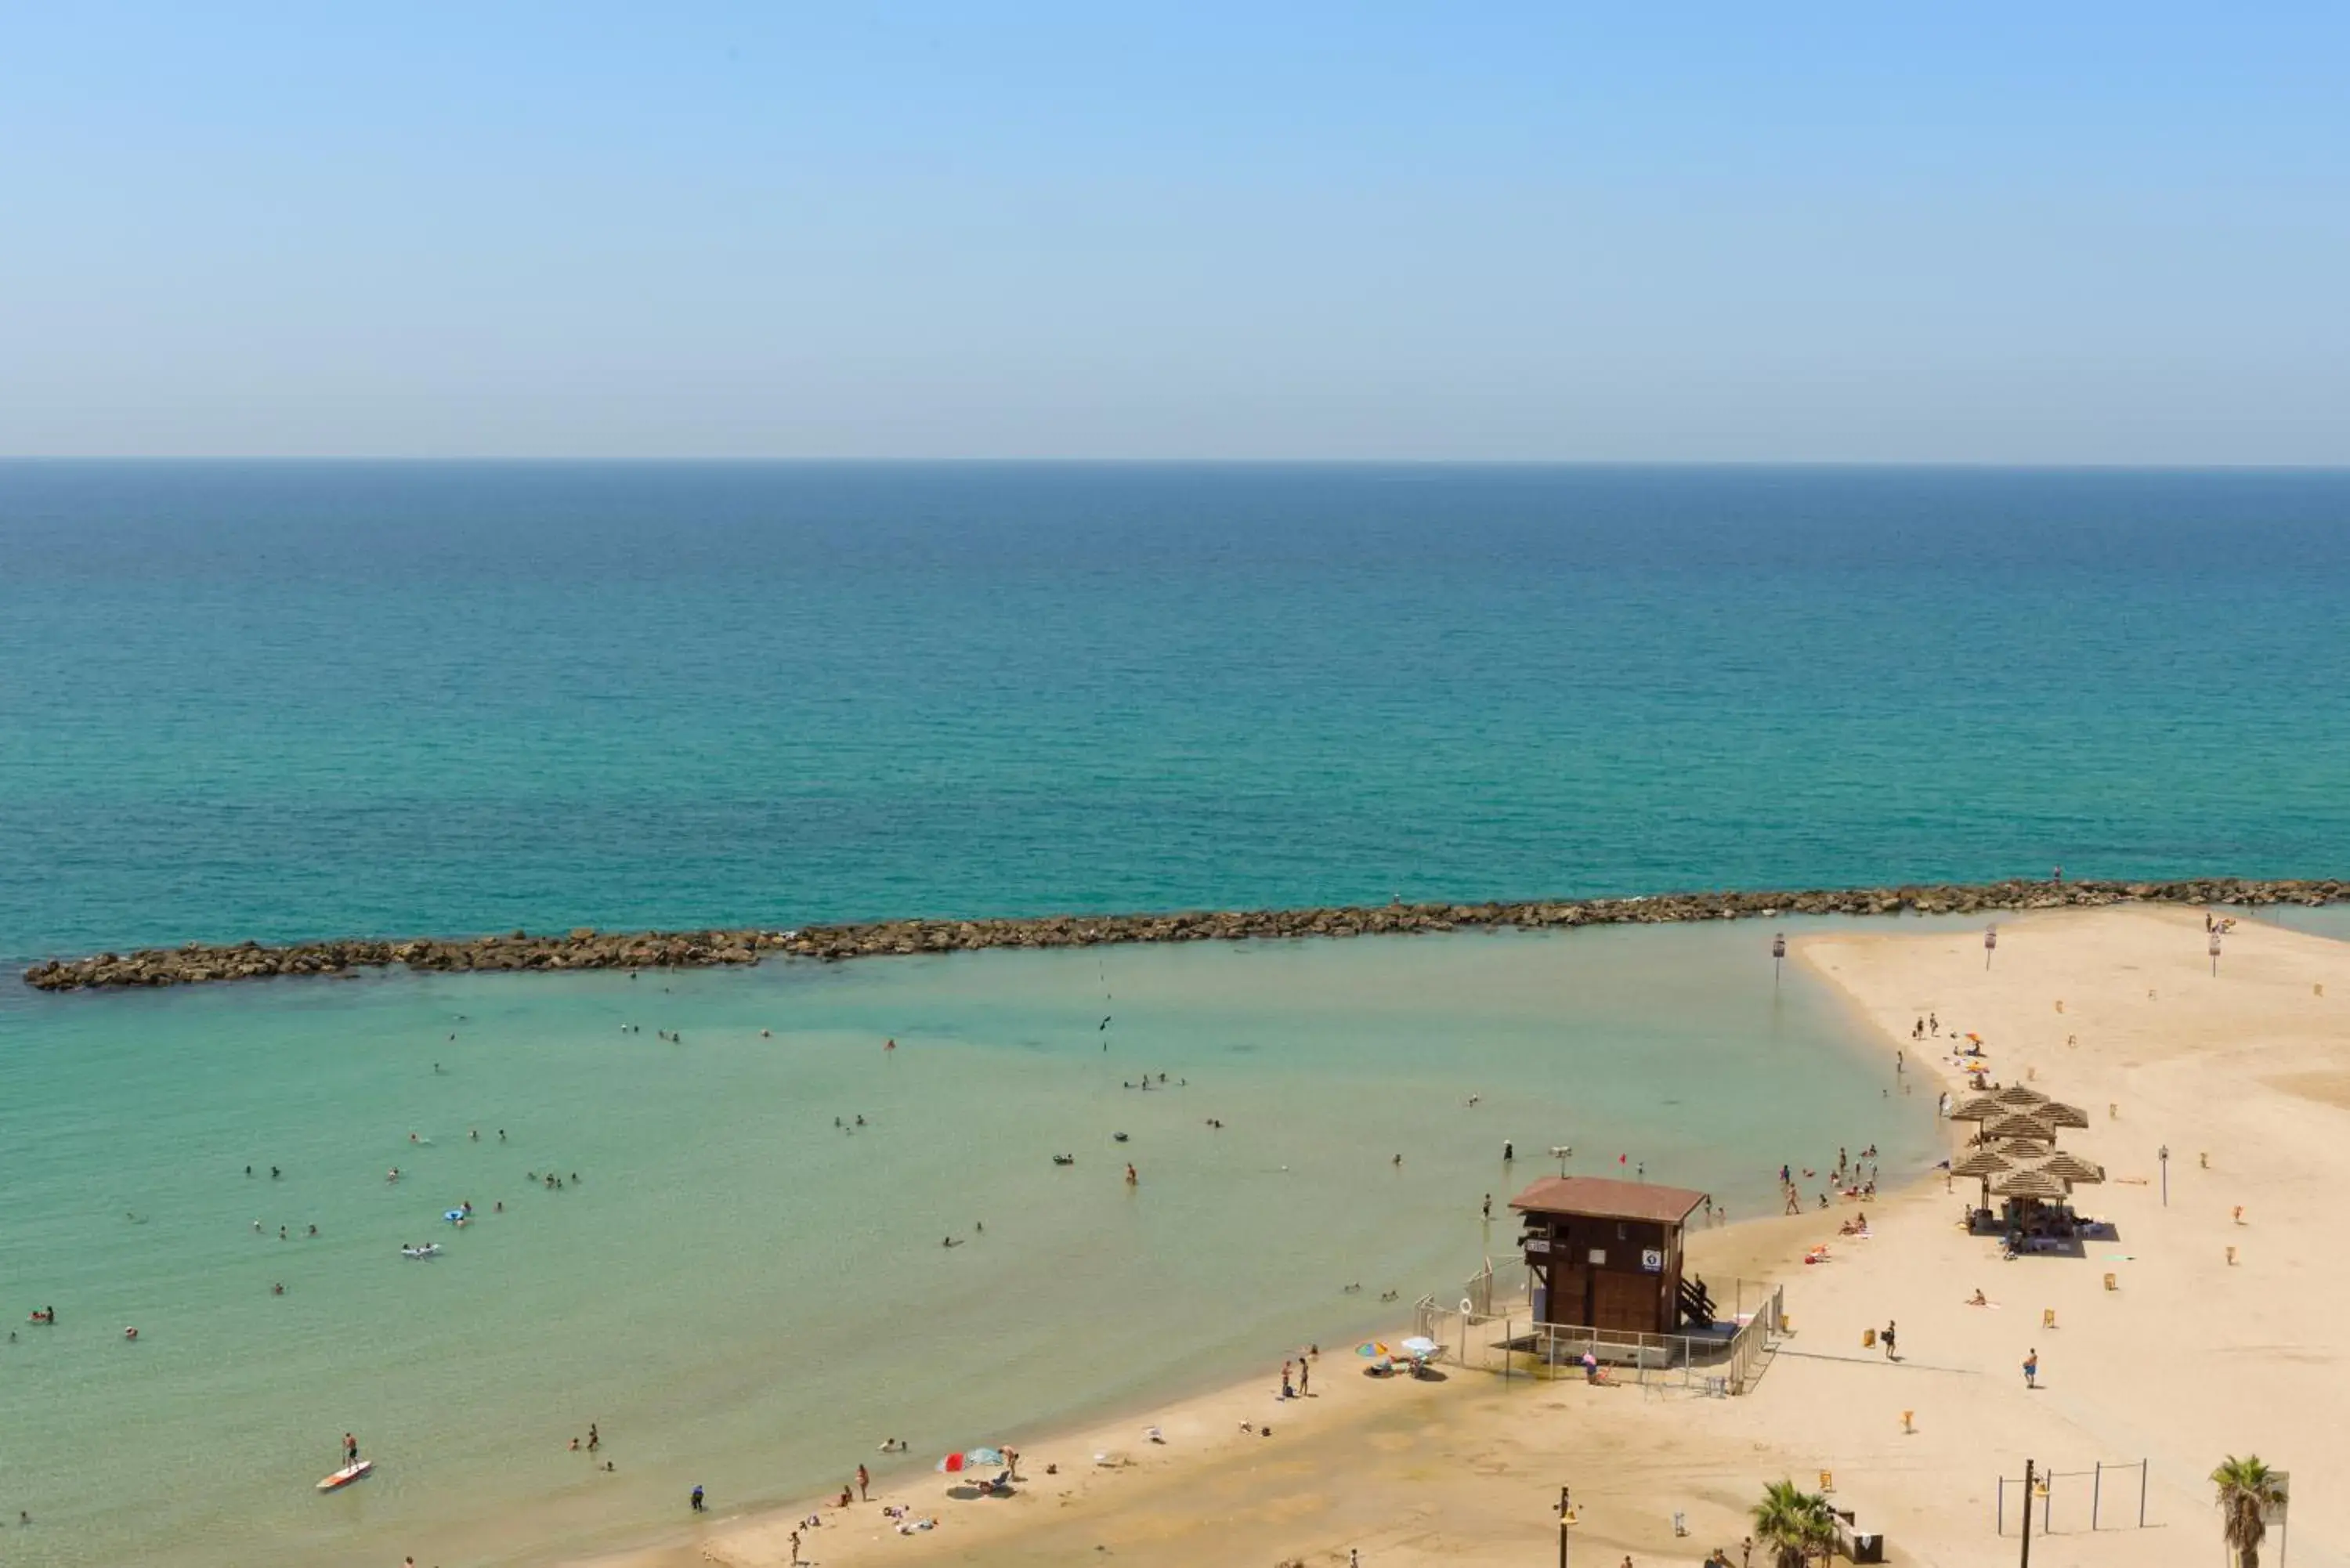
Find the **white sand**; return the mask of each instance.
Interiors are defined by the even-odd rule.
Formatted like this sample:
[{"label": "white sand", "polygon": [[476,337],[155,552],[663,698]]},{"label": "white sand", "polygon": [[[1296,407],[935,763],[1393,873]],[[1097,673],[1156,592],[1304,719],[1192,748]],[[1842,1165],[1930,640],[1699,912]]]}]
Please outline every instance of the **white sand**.
[{"label": "white sand", "polygon": [[[1784,1278],[1795,1333],[1749,1397],[1723,1400],[1565,1383],[1534,1386],[1457,1369],[1445,1383],[1372,1382],[1343,1345],[1326,1346],[1311,1401],[1277,1401],[1278,1350],[1257,1384],[1023,1448],[1027,1485],[1014,1500],[955,1501],[938,1477],[846,1511],[828,1509],[804,1550],[814,1563],[1327,1563],[1503,1565],[1554,1561],[1557,1486],[1575,1488],[1577,1564],[1697,1563],[1717,1544],[1737,1555],[1745,1509],[1766,1480],[1833,1471],[1837,1501],[1887,1534],[1894,1562],[1950,1565],[2013,1562],[2017,1542],[1993,1534],[1994,1479],[2033,1459],[2064,1474],[2148,1459],[2147,1528],[2061,1533],[2033,1547],[2041,1564],[2210,1567],[2220,1552],[2206,1474],[2224,1454],[2254,1451],[2296,1476],[2291,1564],[2338,1566],[2350,1529],[2350,1385],[2334,1334],[2350,1282],[2337,1205],[2350,1184],[2350,946],[2268,927],[2239,926],[2214,980],[2199,914],[2130,908],[2006,920],[1988,973],[1979,932],[1811,938],[1798,949],[1884,1030],[1918,1075],[1943,1069],[1908,1037],[1918,1013],[1985,1036],[1999,1081],[2022,1081],[2091,1110],[2095,1125],[2064,1138],[2116,1179],[2078,1193],[2082,1210],[2116,1220],[2121,1240],[2087,1244],[2088,1257],[2000,1261],[1996,1241],[1966,1237],[1953,1223],[1971,1180],[1869,1205],[1872,1241],[1835,1236],[1849,1210],[1739,1225],[1692,1239],[1700,1272]],[[764,1568],[787,1563],[788,1521],[712,1520],[696,1542],[629,1561]],[[909,1502],[941,1528],[910,1539],[885,1531],[881,1502]],[[2137,1519],[2136,1472],[2106,1481],[2107,1524]],[[1889,1318],[1899,1321],[1899,1364],[1860,1343]],[[2026,1392],[2019,1364],[2036,1346],[2043,1388]],[[2060,1480],[2060,1511],[2077,1511],[2085,1480]],[[2171,1147],[2169,1206],[2161,1203],[2157,1147]],[[1809,1269],[1796,1260],[1825,1240],[1835,1261]],[[1090,1462],[1104,1449],[1137,1461],[1112,1470]],[[1273,1423],[1271,1438],[1243,1435],[1243,1421]],[[1979,1285],[1998,1309],[1962,1304]]]}]

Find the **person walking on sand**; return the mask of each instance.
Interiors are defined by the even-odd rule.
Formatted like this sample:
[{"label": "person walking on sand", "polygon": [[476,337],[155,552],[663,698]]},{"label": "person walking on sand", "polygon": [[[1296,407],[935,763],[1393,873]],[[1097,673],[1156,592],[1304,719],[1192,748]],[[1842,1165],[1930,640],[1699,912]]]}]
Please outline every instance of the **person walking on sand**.
[{"label": "person walking on sand", "polygon": [[1301,1357],[1299,1364],[1297,1388],[1298,1397],[1305,1397],[1310,1383],[1310,1362]]},{"label": "person walking on sand", "polygon": [[2036,1378],[2039,1366],[2036,1346],[2029,1351],[2022,1368],[2028,1390],[2036,1388]]},{"label": "person walking on sand", "polygon": [[860,1462],[857,1469],[856,1478],[859,1501],[869,1501],[868,1490],[869,1483],[869,1474],[866,1466]]},{"label": "person walking on sand", "polygon": [[1889,1319],[1881,1335],[1887,1359],[1890,1361],[1898,1360],[1896,1352],[1896,1324]]}]

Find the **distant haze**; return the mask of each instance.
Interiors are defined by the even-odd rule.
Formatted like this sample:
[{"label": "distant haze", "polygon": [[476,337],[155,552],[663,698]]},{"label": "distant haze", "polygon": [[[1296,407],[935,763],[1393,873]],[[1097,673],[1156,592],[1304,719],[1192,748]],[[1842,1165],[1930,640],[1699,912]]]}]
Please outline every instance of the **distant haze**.
[{"label": "distant haze", "polygon": [[1078,5],[349,7],[296,10],[161,5],[19,7],[9,21],[0,118],[0,454],[1796,460],[2335,464],[2350,458],[2350,114],[2341,89],[2350,8],[2086,5],[2054,8]]}]

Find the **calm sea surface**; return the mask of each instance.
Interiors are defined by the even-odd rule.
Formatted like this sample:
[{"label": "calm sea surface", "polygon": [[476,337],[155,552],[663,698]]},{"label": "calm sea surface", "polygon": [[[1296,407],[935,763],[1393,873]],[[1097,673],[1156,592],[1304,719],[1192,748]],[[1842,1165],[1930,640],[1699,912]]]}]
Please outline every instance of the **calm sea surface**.
[{"label": "calm sea surface", "polygon": [[[2350,476],[1866,471],[0,464],[0,956],[187,940],[1363,900],[2043,874],[2341,874],[2350,863]],[[1301,1341],[1394,1325],[1378,1293],[1446,1292],[1510,1238],[1477,1217],[1573,1143],[1577,1169],[1638,1168],[1762,1209],[1776,1165],[1877,1141],[1890,1176],[1932,1158],[1932,1120],[1833,1001],[1797,974],[1774,987],[1762,929],[1738,927],[1027,954],[667,976],[411,977],[51,999],[0,979],[0,1559],[27,1563],[527,1563],[658,1534],[698,1480],[729,1511],[833,1484],[887,1434],[932,1454],[1264,1368]],[[353,1494],[311,1494],[349,1428],[383,1469]],[[594,1419],[617,1472],[596,1475],[565,1444]],[[399,1243],[438,1238],[447,1256],[407,1263]]]},{"label": "calm sea surface", "polygon": [[192,939],[1186,907],[2039,874],[2341,873],[2350,863],[2350,472],[2182,473],[1786,470],[0,463],[0,953],[20,956]]}]

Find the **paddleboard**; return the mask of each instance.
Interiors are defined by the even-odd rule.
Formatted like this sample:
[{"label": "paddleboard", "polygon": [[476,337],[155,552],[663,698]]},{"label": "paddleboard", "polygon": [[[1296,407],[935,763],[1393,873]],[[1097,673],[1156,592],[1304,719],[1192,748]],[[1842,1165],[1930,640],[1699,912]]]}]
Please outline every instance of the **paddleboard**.
[{"label": "paddleboard", "polygon": [[368,1475],[372,1470],[372,1459],[360,1459],[328,1475],[317,1483],[317,1491],[327,1492],[338,1490]]}]

